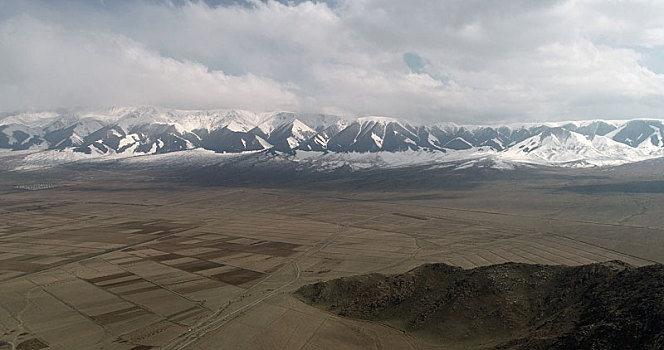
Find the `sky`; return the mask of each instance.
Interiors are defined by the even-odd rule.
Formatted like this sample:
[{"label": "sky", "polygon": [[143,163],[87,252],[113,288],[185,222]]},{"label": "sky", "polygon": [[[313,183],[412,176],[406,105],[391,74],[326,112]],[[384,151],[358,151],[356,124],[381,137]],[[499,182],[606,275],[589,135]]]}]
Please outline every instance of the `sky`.
[{"label": "sky", "polygon": [[0,0],[0,111],[37,110],[64,108],[148,105],[182,109],[244,109],[254,111],[283,110],[351,116],[379,115],[426,122],[449,121],[460,122],[545,121],[607,118],[664,117],[664,1],[503,0],[499,1],[381,0],[282,1],[234,0],[189,1],[183,0]]}]

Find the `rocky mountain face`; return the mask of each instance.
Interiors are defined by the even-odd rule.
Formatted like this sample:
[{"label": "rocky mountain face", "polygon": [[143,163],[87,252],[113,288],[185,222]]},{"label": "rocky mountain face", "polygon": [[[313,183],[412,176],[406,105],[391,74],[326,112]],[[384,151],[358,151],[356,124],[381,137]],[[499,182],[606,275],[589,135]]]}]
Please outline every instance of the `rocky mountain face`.
[{"label": "rocky mountain face", "polygon": [[199,148],[220,152],[237,152],[271,150],[287,153],[302,151],[333,152],[338,153],[355,152],[362,153],[416,151],[449,152],[473,150],[502,153],[506,159],[539,163],[577,163],[592,159],[608,163],[640,160],[664,155],[663,123],[659,120],[605,121],[587,121],[564,123],[550,123],[504,126],[463,126],[451,124],[429,125],[417,125],[386,117],[366,117],[350,120],[328,115],[297,114],[288,112],[258,113],[231,110],[195,111],[168,110],[149,107],[133,108],[113,108],[100,111],[21,113],[7,115],[0,120],[0,148],[15,150],[64,150],[99,156],[111,154],[158,154]]},{"label": "rocky mountain face", "polygon": [[654,265],[635,268],[620,262],[609,262],[575,267],[534,265],[513,263],[481,267],[469,270],[442,264],[424,265],[402,274],[388,276],[377,274],[349,277],[303,286],[296,293],[303,301],[342,316],[382,322],[423,337],[446,348],[483,349],[664,349],[664,265]]}]

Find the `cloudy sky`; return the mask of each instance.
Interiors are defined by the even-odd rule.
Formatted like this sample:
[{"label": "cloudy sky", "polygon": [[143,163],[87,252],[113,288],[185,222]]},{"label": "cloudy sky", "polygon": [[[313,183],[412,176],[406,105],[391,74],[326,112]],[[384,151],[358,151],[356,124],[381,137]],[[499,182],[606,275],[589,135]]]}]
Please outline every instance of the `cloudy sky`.
[{"label": "cloudy sky", "polygon": [[59,108],[146,105],[185,109],[238,108],[257,111],[284,110],[352,115],[383,115],[425,121],[486,122],[605,118],[664,117],[664,1],[554,1],[507,0],[503,1],[379,0],[278,1],[230,0],[199,1],[123,0],[22,1],[0,0],[0,111]]}]

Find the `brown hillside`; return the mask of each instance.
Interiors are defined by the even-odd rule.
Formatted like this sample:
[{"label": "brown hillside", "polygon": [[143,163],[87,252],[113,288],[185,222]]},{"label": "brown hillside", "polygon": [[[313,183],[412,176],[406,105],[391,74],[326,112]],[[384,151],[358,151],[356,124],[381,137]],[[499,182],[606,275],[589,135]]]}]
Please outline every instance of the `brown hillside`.
[{"label": "brown hillside", "polygon": [[389,276],[374,274],[343,278],[302,287],[296,293],[303,301],[343,316],[387,323],[393,326],[413,333],[430,342],[465,348],[528,349],[664,349],[664,266],[656,265],[634,268],[619,261],[573,267],[510,263],[488,266],[467,270],[443,264],[424,265],[403,274]]}]

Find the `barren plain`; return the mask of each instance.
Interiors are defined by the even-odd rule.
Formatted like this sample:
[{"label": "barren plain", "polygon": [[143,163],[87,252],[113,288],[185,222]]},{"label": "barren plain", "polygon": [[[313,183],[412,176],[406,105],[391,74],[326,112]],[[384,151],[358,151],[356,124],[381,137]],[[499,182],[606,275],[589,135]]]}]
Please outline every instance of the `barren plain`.
[{"label": "barren plain", "polygon": [[247,175],[250,170],[208,169],[137,169],[110,167],[66,167],[26,172],[0,171],[0,349],[436,349],[440,345],[382,323],[347,319],[302,303],[292,292],[307,283],[372,272],[400,274],[424,263],[441,263],[468,268],[507,262],[577,265],[618,259],[635,266],[664,262],[664,183],[660,180],[664,162],[652,161],[617,168],[488,170],[398,169],[320,176],[310,173],[298,173]]}]

